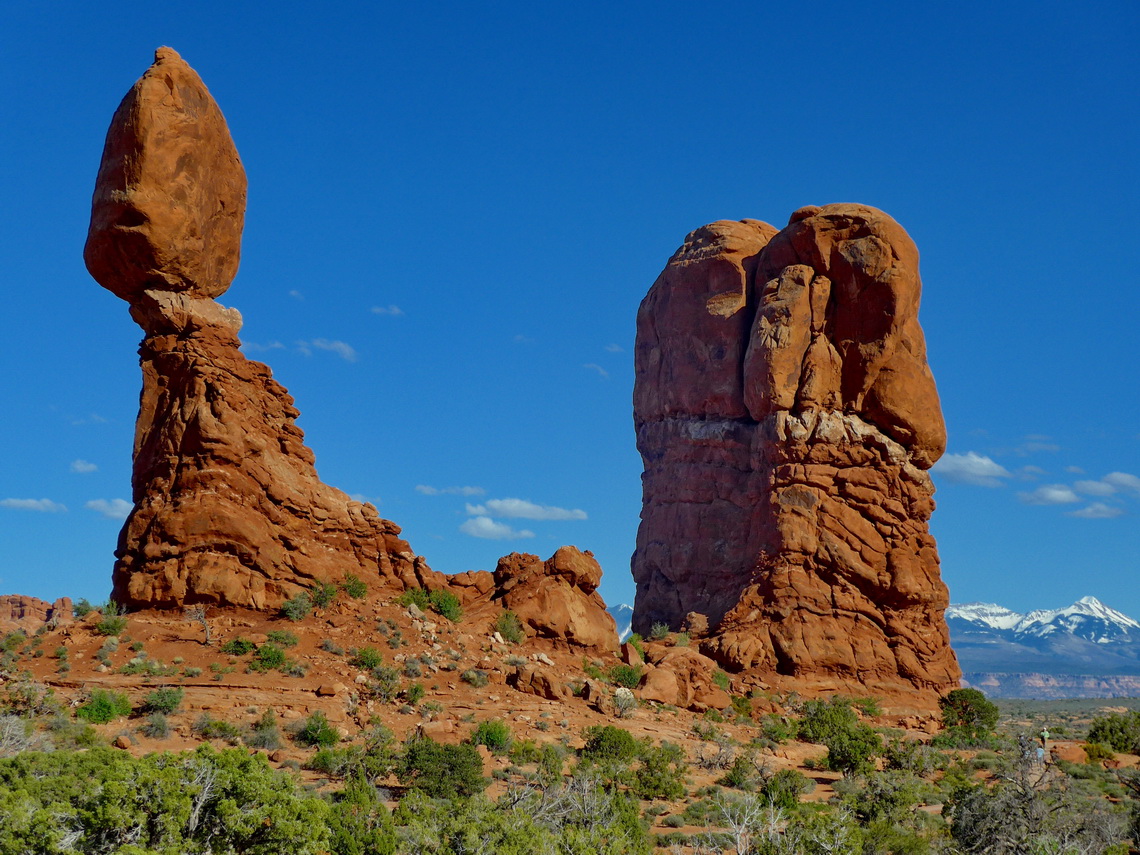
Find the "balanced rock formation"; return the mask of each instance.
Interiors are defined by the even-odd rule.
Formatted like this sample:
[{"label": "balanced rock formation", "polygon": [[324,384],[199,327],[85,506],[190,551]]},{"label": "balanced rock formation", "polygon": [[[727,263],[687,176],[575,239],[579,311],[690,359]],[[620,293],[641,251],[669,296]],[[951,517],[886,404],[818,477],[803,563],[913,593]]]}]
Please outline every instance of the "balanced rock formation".
[{"label": "balanced rock formation", "polygon": [[491,601],[516,613],[529,635],[540,636],[560,646],[615,653],[620,645],[614,620],[597,590],[602,574],[601,567],[589,551],[583,552],[572,546],[563,546],[545,563],[538,556],[522,553],[512,553],[500,559],[493,575],[495,586]]},{"label": "balanced rock formation", "polygon": [[214,301],[228,289],[237,271],[246,195],[246,176],[221,112],[197,74],[171,48],[159,48],[153,64],[122,100],[108,132],[93,198],[91,223],[84,256],[89,272],[103,286],[129,303],[131,315],[146,333],[140,348],[143,384],[134,445],[133,508],[119,537],[112,598],[129,607],[168,607],[192,602],[269,609],[317,582],[341,582],[349,572],[369,581],[380,578],[403,588],[430,572],[400,536],[399,526],[380,518],[374,506],[356,501],[318,480],[312,452],[304,445],[293,400],[265,365],[246,359],[239,349],[240,314]]},{"label": "balanced rock formation", "polygon": [[943,615],[948,599],[928,521],[934,506],[928,469],[945,450],[945,427],[917,316],[921,288],[916,247],[902,228],[882,211],[856,204],[799,209],[782,231],[755,220],[717,222],[690,233],[645,297],[638,315],[634,404],[637,441],[644,462],[642,519],[632,566],[637,588],[634,629],[644,633],[657,621],[696,632],[707,621],[702,650],[729,668],[763,674],[766,684],[808,690],[850,689],[906,693],[925,706],[960,678]]}]

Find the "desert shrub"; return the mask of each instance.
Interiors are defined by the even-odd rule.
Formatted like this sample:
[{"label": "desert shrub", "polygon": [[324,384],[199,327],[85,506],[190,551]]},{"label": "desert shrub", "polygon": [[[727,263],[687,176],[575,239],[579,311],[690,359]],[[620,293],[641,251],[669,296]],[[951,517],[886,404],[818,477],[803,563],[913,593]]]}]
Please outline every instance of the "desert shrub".
[{"label": "desert shrub", "polygon": [[759,723],[761,737],[777,744],[782,744],[797,735],[798,725],[777,714],[770,713],[763,716]]},{"label": "desert shrub", "polygon": [[452,622],[458,622],[462,617],[462,610],[459,599],[453,592],[441,589],[429,593],[429,604],[432,610]]},{"label": "desert shrub", "polygon": [[120,668],[118,672],[122,674],[148,676],[170,676],[176,673],[178,669],[173,666],[167,666],[157,660],[149,659],[145,653],[139,653]]},{"label": "desert shrub", "polygon": [[874,769],[873,758],[882,751],[882,740],[878,733],[866,724],[859,724],[849,729],[837,731],[829,736],[825,742],[828,751],[824,762],[829,769],[851,775],[864,773]]},{"label": "desert shrub", "polygon": [[104,613],[103,617],[96,623],[95,630],[99,633],[106,636],[120,636],[126,628],[128,620],[124,617],[116,614],[108,614]]},{"label": "desert shrub", "polygon": [[253,642],[241,637],[237,637],[228,641],[220,647],[222,653],[234,656],[242,656],[252,652],[257,646]]},{"label": "desert shrub", "polygon": [[652,625],[648,638],[652,641],[661,641],[668,637],[670,630],[669,625],[663,622],[657,622]]},{"label": "desert shrub", "polygon": [[414,605],[423,612],[430,610],[431,605],[429,592],[425,589],[421,588],[409,588],[402,593],[397,599],[397,603],[406,606]]},{"label": "desert shrub", "polygon": [[243,740],[246,745],[253,748],[259,748],[271,750],[281,747],[281,734],[278,727],[276,715],[271,709],[266,709],[262,715],[243,735]]},{"label": "desert shrub", "polygon": [[342,588],[348,596],[354,599],[359,599],[364,598],[367,594],[367,586],[365,582],[353,574],[347,574],[343,583]]},{"label": "desert shrub", "polygon": [[192,725],[192,732],[203,739],[218,739],[223,740],[233,745],[237,745],[241,740],[241,729],[233,723],[211,717],[208,713],[203,713]]},{"label": "desert shrub", "polygon": [[156,739],[163,739],[170,735],[170,727],[165,714],[157,711],[150,714],[144,723],[139,729],[145,736]]},{"label": "desert shrub", "polygon": [[1111,748],[1100,743],[1093,742],[1087,743],[1082,746],[1086,756],[1086,762],[1090,764],[1098,763],[1115,759],[1115,755]]},{"label": "desert shrub", "polygon": [[356,667],[369,670],[378,668],[384,664],[383,656],[378,650],[370,646],[366,646],[356,651],[350,660],[350,664]]},{"label": "desert shrub", "polygon": [[581,752],[584,759],[595,761],[607,761],[630,762],[640,754],[642,746],[629,731],[609,725],[588,727],[584,732],[585,744]]},{"label": "desert shrub", "polygon": [[642,671],[642,667],[623,664],[617,664],[610,668],[607,675],[610,681],[616,685],[631,689],[636,688],[641,679]]},{"label": "desert shrub", "polygon": [[834,697],[828,701],[812,700],[804,703],[803,714],[798,726],[798,737],[805,741],[820,744],[827,744],[829,738],[841,732],[850,730],[858,724],[858,718],[847,699]]},{"label": "desert shrub", "polygon": [[282,647],[291,647],[295,646],[299,643],[299,639],[297,635],[291,631],[287,630],[272,630],[267,633],[267,640]]},{"label": "desert shrub", "polygon": [[371,689],[376,692],[383,703],[388,703],[395,699],[399,691],[401,683],[400,673],[398,669],[383,665],[379,665],[372,669],[372,676],[373,682],[369,684]]},{"label": "desert shrub", "polygon": [[945,769],[947,765],[947,757],[935,748],[920,741],[895,738],[890,740],[882,753],[888,769],[895,769],[912,773],[921,776],[925,776],[937,770]]},{"label": "desert shrub", "polygon": [[175,712],[182,703],[184,693],[181,688],[173,687],[163,687],[150,692],[144,699],[142,706],[143,712],[169,714]]},{"label": "desert shrub", "polygon": [[337,744],[340,740],[340,735],[327,719],[323,712],[317,710],[294,729],[294,737],[297,742],[311,747],[318,746],[327,747]]},{"label": "desert shrub", "polygon": [[93,724],[106,723],[112,721],[117,718],[129,715],[131,711],[131,703],[125,694],[99,689],[93,689],[87,702],[81,705],[76,711],[77,716]]},{"label": "desert shrub", "polygon": [[619,719],[630,718],[639,706],[637,699],[631,690],[623,686],[614,690],[613,699],[615,714]]},{"label": "desert shrub", "polygon": [[460,676],[463,681],[476,688],[480,688],[486,686],[489,682],[489,677],[484,671],[477,669],[467,669]]},{"label": "desert shrub", "polygon": [[401,783],[409,788],[434,798],[454,798],[474,795],[486,788],[488,782],[483,776],[482,759],[474,745],[467,743],[455,745],[442,744],[426,737],[413,740],[406,745],[403,754],[396,765],[396,774]]},{"label": "desert shrub", "polygon": [[310,596],[312,603],[315,607],[322,608],[329,606],[335,600],[338,590],[337,586],[331,583],[318,583],[310,589]]},{"label": "desert shrub", "polygon": [[675,800],[681,798],[685,793],[685,774],[687,767],[684,751],[677,745],[663,741],[659,746],[642,748],[636,765],[627,779],[630,791],[640,799],[658,799]]},{"label": "desert shrub", "polygon": [[302,592],[289,599],[282,605],[281,612],[283,616],[290,620],[295,622],[300,621],[307,617],[312,610],[313,604],[309,594]]},{"label": "desert shrub", "polygon": [[760,788],[759,793],[763,800],[779,808],[786,810],[792,810],[798,805],[800,795],[812,792],[816,784],[796,769],[781,769],[764,781]]},{"label": "desert shrub", "polygon": [[507,751],[512,741],[512,735],[509,725],[504,721],[496,719],[480,722],[474,729],[470,738],[471,745],[483,745],[495,753],[503,753]]},{"label": "desert shrub", "polygon": [[1000,713],[998,707],[987,699],[981,691],[973,688],[953,689],[939,700],[945,726],[975,737],[980,738],[992,732],[997,723]]},{"label": "desert shrub", "polygon": [[81,598],[73,604],[73,614],[75,618],[81,618],[85,617],[93,611],[94,607],[87,598]]},{"label": "desert shrub", "polygon": [[722,670],[718,669],[713,672],[712,677],[713,683],[719,688],[727,692],[730,690],[731,684],[730,678],[728,674]]},{"label": "desert shrub", "polygon": [[258,646],[249,665],[249,670],[257,672],[264,672],[281,668],[287,664],[288,659],[283,649],[272,643],[267,642]]},{"label": "desert shrub", "polygon": [[506,610],[499,615],[494,624],[494,629],[506,641],[513,644],[524,642],[526,636],[522,622],[513,611]]},{"label": "desert shrub", "polygon": [[1140,753],[1140,711],[1130,711],[1123,714],[1112,713],[1104,717],[1095,717],[1089,728],[1087,739],[1089,743],[1099,743],[1118,752],[1134,754]]},{"label": "desert shrub", "polygon": [[343,748],[323,747],[319,748],[310,759],[303,764],[303,768],[325,774],[331,777],[344,778],[354,770],[360,768],[363,757],[363,749],[357,746],[347,746]]},{"label": "desert shrub", "polygon": [[882,715],[882,709],[877,699],[873,697],[867,696],[865,697],[856,697],[851,700],[852,705],[862,714],[869,717],[876,717]]},{"label": "desert shrub", "polygon": [[346,652],[344,649],[330,639],[324,639],[319,646],[321,650],[337,655],[342,655]]},{"label": "desert shrub", "polygon": [[424,686],[418,682],[414,682],[407,687],[403,693],[404,698],[407,703],[413,706],[417,704],[423,697],[425,693]]},{"label": "desert shrub", "polygon": [[646,661],[646,655],[643,638],[637,633],[633,633],[626,639],[626,643],[630,645],[636,650],[643,661]]},{"label": "desert shrub", "polygon": [[202,671],[201,667],[191,666],[183,667],[183,675],[188,678],[195,678],[201,675]]}]

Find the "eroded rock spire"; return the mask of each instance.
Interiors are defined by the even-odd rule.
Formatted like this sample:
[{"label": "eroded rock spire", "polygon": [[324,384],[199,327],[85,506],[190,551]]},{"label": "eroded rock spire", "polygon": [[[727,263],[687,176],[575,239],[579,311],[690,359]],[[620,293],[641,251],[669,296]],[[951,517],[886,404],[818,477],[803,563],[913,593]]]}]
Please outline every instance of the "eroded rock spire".
[{"label": "eroded rock spire", "polygon": [[383,579],[402,586],[431,573],[400,536],[399,526],[380,518],[375,508],[320,482],[296,419],[299,410],[265,365],[246,359],[239,349],[240,314],[214,301],[228,289],[238,269],[246,193],[246,177],[222,113],[197,74],[171,48],[158,48],[154,63],[124,97],[109,128],[93,197],[91,223],[84,256],[89,272],[101,285],[128,302],[132,316],[146,333],[140,348],[143,384],[134,445],[133,509],[120,534],[113,577],[113,599],[129,607],[167,607],[196,602],[270,609],[315,582],[341,582],[349,572],[367,580]]},{"label": "eroded rock spire", "polygon": [[755,220],[713,223],[691,233],[649,291],[638,315],[634,404],[638,446],[645,464],[643,512],[632,569],[637,583],[634,629],[644,632],[657,621],[708,631],[701,648],[733,670],[753,671],[773,686],[914,693],[919,706],[928,705],[960,677],[943,616],[948,600],[928,522],[934,488],[926,471],[945,449],[945,428],[917,317],[921,287],[916,246],[902,228],[882,211],[854,204],[799,209],[782,231]]}]

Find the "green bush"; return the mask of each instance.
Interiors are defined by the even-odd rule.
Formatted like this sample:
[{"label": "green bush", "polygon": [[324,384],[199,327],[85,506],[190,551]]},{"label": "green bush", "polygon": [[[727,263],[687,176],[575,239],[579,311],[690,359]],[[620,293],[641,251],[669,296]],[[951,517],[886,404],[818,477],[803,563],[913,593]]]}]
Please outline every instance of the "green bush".
[{"label": "green bush", "polygon": [[288,659],[283,649],[272,643],[268,642],[258,646],[249,665],[249,670],[257,672],[265,672],[287,666]]},{"label": "green bush", "polygon": [[1082,746],[1086,756],[1086,762],[1090,764],[1094,764],[1115,759],[1115,754],[1109,747],[1100,743],[1092,742]]},{"label": "green bush", "polygon": [[476,688],[480,688],[485,686],[489,683],[489,679],[487,675],[484,671],[477,669],[467,669],[460,676],[463,681]]},{"label": "green bush", "polygon": [[830,738],[842,732],[851,731],[858,723],[858,718],[847,699],[833,696],[829,701],[813,700],[804,703],[803,714],[798,726],[798,737],[804,741],[820,744],[827,744]]},{"label": "green bush", "polygon": [[95,624],[95,630],[99,633],[105,636],[119,636],[126,629],[127,621],[125,617],[117,615],[105,615]]},{"label": "green bush", "polygon": [[482,760],[475,746],[469,743],[454,745],[441,744],[427,737],[415,739],[407,744],[402,757],[397,764],[396,773],[400,782],[410,789],[421,792],[433,798],[455,798],[475,795],[487,787],[488,781],[483,776]]},{"label": "green bush", "polygon": [[403,695],[405,700],[409,705],[414,706],[424,697],[425,690],[422,684],[418,682],[413,682],[404,690]]},{"label": "green bush", "polygon": [[342,587],[346,594],[353,599],[363,599],[367,594],[367,586],[365,582],[358,577],[352,574],[347,574],[343,583]]},{"label": "green bush", "polygon": [[629,731],[609,725],[588,727],[584,732],[585,744],[582,750],[583,758],[595,761],[610,761],[627,762],[636,758],[642,751],[642,746]]},{"label": "green bush", "polygon": [[714,684],[719,688],[727,692],[731,687],[731,683],[729,675],[722,670],[718,669],[713,672],[712,679]]},{"label": "green bush", "polygon": [[267,640],[282,647],[290,647],[295,646],[299,643],[299,639],[297,635],[291,631],[287,630],[273,630],[267,633]]},{"label": "green bush", "polygon": [[430,607],[438,614],[452,622],[458,622],[462,617],[462,609],[458,597],[450,591],[441,589],[431,592],[429,596]]},{"label": "green bush", "polygon": [[317,710],[295,728],[294,738],[299,742],[310,747],[317,746],[328,747],[336,744],[341,740],[338,732],[329,722],[323,712]]},{"label": "green bush", "polygon": [[425,612],[431,609],[430,597],[429,592],[422,588],[408,588],[397,598],[396,602],[402,605],[407,606],[415,605],[421,611]]},{"label": "green bush", "polygon": [[329,606],[335,600],[338,590],[337,586],[331,583],[317,583],[310,591],[310,597],[312,602],[315,607],[322,608]]},{"label": "green bush", "polygon": [[509,725],[501,720],[495,719],[481,722],[474,728],[469,741],[474,745],[483,745],[495,753],[503,753],[509,749],[512,739],[512,735]]},{"label": "green bush", "polygon": [[75,618],[82,618],[91,613],[94,609],[94,607],[87,598],[80,598],[77,602],[73,604],[73,614]]},{"label": "green bush", "polygon": [[764,782],[760,790],[761,798],[765,801],[785,810],[793,810],[798,804],[800,795],[808,793],[814,789],[815,785],[811,780],[795,769],[781,769]]},{"label": "green bush", "polygon": [[878,733],[867,724],[859,724],[849,729],[840,730],[830,735],[825,742],[828,750],[825,760],[827,767],[833,771],[839,771],[849,775],[861,774],[874,770],[873,758],[882,752],[882,741]]},{"label": "green bush", "polygon": [[148,716],[146,722],[138,729],[146,736],[155,739],[163,739],[169,736],[170,732],[170,727],[165,714],[161,712],[153,712]]},{"label": "green bush", "polygon": [[513,611],[506,610],[499,615],[494,624],[494,629],[506,641],[513,644],[522,643],[526,637],[522,622]]},{"label": "green bush", "polygon": [[374,682],[370,684],[370,688],[377,693],[382,703],[390,703],[398,694],[401,683],[400,671],[394,667],[380,665],[372,669],[372,675]]},{"label": "green bush", "polygon": [[365,646],[357,651],[350,661],[350,664],[356,667],[369,670],[378,668],[384,664],[383,656],[376,648],[369,646]]},{"label": "green bush", "polygon": [[243,742],[250,747],[271,750],[279,748],[281,744],[281,735],[277,723],[276,715],[271,709],[267,709],[257,721],[243,735]]},{"label": "green bush", "polygon": [[1091,743],[1100,743],[1118,752],[1134,754],[1140,753],[1140,711],[1130,711],[1123,714],[1112,713],[1104,717],[1094,717],[1089,729],[1087,739]]},{"label": "green bush", "polygon": [[685,794],[685,774],[687,767],[684,751],[677,745],[663,741],[658,747],[643,747],[640,752],[639,761],[628,778],[629,790],[641,800],[654,799],[677,800]]},{"label": "green bush", "polygon": [[242,656],[252,652],[257,647],[253,642],[239,636],[239,637],[232,639],[221,646],[221,652],[234,656]]},{"label": "green bush", "polygon": [[652,625],[649,635],[649,639],[652,641],[661,641],[668,637],[670,630],[669,625],[663,622],[657,622]]},{"label": "green bush", "polygon": [[162,713],[167,714],[174,713],[181,705],[183,698],[183,689],[174,687],[162,687],[151,692],[145,697],[142,707],[142,711],[150,713]]},{"label": "green bush", "polygon": [[631,689],[636,688],[640,681],[642,673],[642,668],[638,666],[619,664],[610,668],[607,675],[610,681],[616,685]]},{"label": "green bush", "polygon": [[204,739],[218,739],[223,740],[233,745],[237,745],[241,741],[242,731],[237,725],[220,719],[213,719],[208,713],[204,713],[192,724],[192,732]]},{"label": "green bush", "polygon": [[281,612],[283,616],[290,620],[295,622],[300,621],[307,617],[312,610],[313,604],[309,594],[302,592],[289,599],[282,605]]},{"label": "green bush", "polygon": [[107,723],[117,718],[129,715],[131,711],[131,703],[125,694],[99,689],[93,689],[87,702],[80,706],[76,711],[77,716],[93,724]]},{"label": "green bush", "polygon": [[983,737],[993,731],[1000,714],[998,707],[987,699],[981,691],[972,688],[954,689],[938,701],[942,710],[944,726],[957,729],[976,737]]}]

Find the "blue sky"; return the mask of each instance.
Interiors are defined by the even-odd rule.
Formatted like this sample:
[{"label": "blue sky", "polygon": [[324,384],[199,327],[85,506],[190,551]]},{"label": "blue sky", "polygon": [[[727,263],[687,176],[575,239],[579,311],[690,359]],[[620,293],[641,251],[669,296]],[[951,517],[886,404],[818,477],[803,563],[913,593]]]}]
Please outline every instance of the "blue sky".
[{"label": "blue sky", "polygon": [[603,566],[606,602],[633,601],[629,568],[640,508],[640,468],[631,421],[633,327],[638,302],[687,232],[711,220],[753,217],[781,225],[801,205],[856,201],[885,209],[906,227],[922,251],[923,325],[950,432],[933,523],[953,601],[992,600],[1019,610],[1064,605],[1088,593],[1139,617],[1140,391],[1135,364],[1140,238],[1122,217],[1140,193],[1138,105],[1140,4],[723,4],[703,13],[690,3],[335,4],[314,12],[302,5],[7,3],[0,15],[0,172],[6,192],[0,222],[4,294],[0,439],[0,593],[105,598],[129,485],[140,332],[122,302],[92,282],[81,263],[90,196],[106,127],[119,100],[163,44],[173,46],[202,76],[224,111],[251,181],[242,269],[222,302],[242,311],[247,354],[268,363],[295,398],[323,480],[375,502],[437,570],[492,569],[498,556],[517,549],[548,556],[563,542],[594,550]]}]

